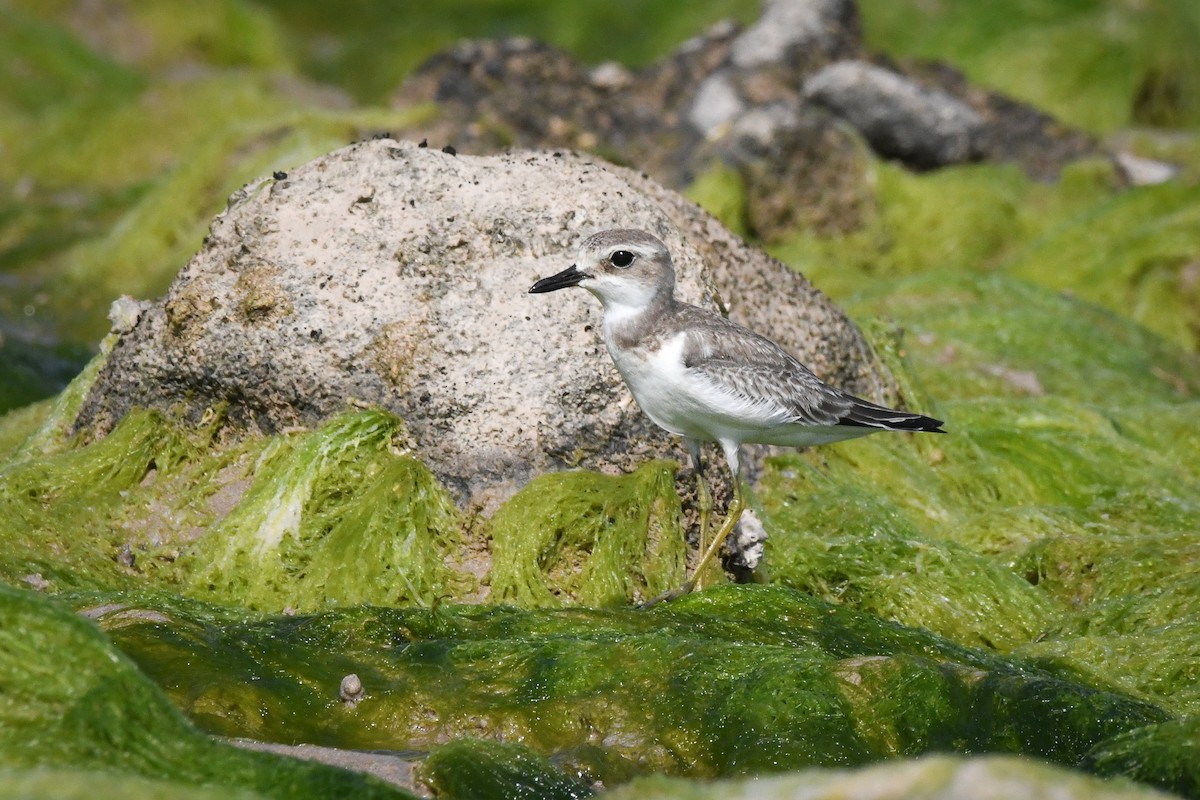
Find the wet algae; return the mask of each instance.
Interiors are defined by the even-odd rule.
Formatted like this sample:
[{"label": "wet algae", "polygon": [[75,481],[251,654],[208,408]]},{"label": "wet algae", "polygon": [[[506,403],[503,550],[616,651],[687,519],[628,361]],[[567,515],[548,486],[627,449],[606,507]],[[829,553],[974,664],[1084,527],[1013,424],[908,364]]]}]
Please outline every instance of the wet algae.
[{"label": "wet algae", "polygon": [[109,796],[155,796],[154,792],[209,798],[213,787],[222,787],[233,796],[289,798],[345,796],[384,798],[409,796],[372,778],[319,765],[237,749],[202,733],[95,626],[55,600],[0,584],[0,796],[40,796],[54,796],[45,785],[51,776],[65,778],[68,792],[73,782],[76,794],[82,795],[82,775],[93,775],[92,798],[101,786],[113,790]]},{"label": "wet algae", "polygon": [[[1165,710],[1122,694],[1102,691],[1032,663],[961,646],[942,637],[779,587],[726,586],[647,611],[571,608],[532,612],[509,607],[443,606],[434,609],[358,608],[307,616],[265,617],[167,597],[76,595],[74,605],[95,618],[118,646],[198,724],[221,735],[330,744],[368,750],[432,750],[470,735],[519,742],[557,760],[570,760],[590,748],[607,758],[583,758],[587,780],[611,784],[632,770],[709,777],[779,771],[814,765],[851,765],[934,750],[1027,753],[1074,766],[1092,747],[1116,735],[1170,719]],[[366,696],[350,709],[336,698],[342,674],[359,674]]]},{"label": "wet algae", "polygon": [[1195,757],[1200,744],[1200,715],[1139,728],[1114,737],[1093,749],[1088,755],[1084,767],[1100,775],[1122,775],[1176,792],[1186,797],[1200,796],[1200,761]]},{"label": "wet algae", "polygon": [[423,780],[436,796],[452,797],[461,800],[577,800],[593,795],[592,790],[580,782],[571,779],[544,757],[524,746],[479,739],[461,739],[436,750],[422,765]]}]

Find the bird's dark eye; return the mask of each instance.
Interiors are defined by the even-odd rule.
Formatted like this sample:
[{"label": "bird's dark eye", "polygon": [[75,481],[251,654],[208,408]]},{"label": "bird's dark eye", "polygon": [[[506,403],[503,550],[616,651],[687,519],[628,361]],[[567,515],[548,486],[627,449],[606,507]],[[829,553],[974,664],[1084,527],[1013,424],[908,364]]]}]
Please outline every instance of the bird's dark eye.
[{"label": "bird's dark eye", "polygon": [[610,257],[610,261],[615,267],[622,268],[627,268],[632,264],[635,258],[634,254],[629,251],[623,250],[616,250]]}]

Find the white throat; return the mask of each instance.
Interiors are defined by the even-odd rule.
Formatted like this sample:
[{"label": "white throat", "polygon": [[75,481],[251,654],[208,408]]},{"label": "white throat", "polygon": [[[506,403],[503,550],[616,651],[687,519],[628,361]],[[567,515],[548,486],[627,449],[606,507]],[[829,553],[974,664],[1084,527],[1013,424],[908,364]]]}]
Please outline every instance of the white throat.
[{"label": "white throat", "polygon": [[606,328],[620,327],[636,319],[650,310],[647,304],[636,305],[620,303],[609,303],[604,305],[604,324]]},{"label": "white throat", "polygon": [[627,280],[606,276],[600,276],[584,282],[583,286],[600,300],[604,309],[605,325],[614,325],[636,317],[648,311],[656,304],[661,288],[656,285],[634,280]]}]

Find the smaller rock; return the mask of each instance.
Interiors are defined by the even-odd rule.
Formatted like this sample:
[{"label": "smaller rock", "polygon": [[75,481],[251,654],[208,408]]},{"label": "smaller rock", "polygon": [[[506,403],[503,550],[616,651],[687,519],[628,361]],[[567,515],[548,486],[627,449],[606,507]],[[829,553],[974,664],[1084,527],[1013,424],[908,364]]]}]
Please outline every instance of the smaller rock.
[{"label": "smaller rock", "polygon": [[112,303],[108,314],[108,318],[112,324],[112,331],[119,335],[127,334],[136,327],[146,309],[150,307],[152,303],[137,300],[128,295],[122,295]]},{"label": "smaller rock", "polygon": [[900,74],[863,61],[841,61],[821,69],[805,82],[804,93],[809,100],[828,109],[858,130],[876,152],[886,157],[897,158],[917,168],[931,168],[973,160],[980,156],[978,141],[984,127],[983,120],[969,105],[942,91],[928,88]]},{"label": "smaller rock", "polygon": [[838,39],[848,31],[855,30],[856,8],[854,0],[768,0],[764,5],[762,16],[733,42],[730,56],[734,65],[742,69],[753,68],[793,60],[796,56],[809,57],[814,53],[834,53],[840,49]]},{"label": "smaller rock", "polygon": [[1172,164],[1142,157],[1123,151],[1119,151],[1114,156],[1115,163],[1127,181],[1132,185],[1137,186],[1158,185],[1171,180],[1179,174],[1179,168]]},{"label": "smaller rock", "polygon": [[632,84],[635,76],[623,65],[614,61],[608,61],[597,66],[589,74],[589,80],[594,87],[608,91],[614,91],[627,88]]},{"label": "smaller rock", "polygon": [[116,558],[117,563],[129,569],[136,569],[136,558],[130,545],[126,542],[122,547]]},{"label": "smaller rock", "polygon": [[727,546],[730,551],[732,564],[747,571],[754,571],[762,561],[766,542],[768,535],[762,522],[752,509],[747,509],[743,513],[736,526]]},{"label": "smaller rock", "polygon": [[775,104],[768,106],[756,108],[738,118],[732,129],[732,136],[739,141],[749,140],[762,152],[774,143],[782,139],[785,131],[796,129],[799,120],[796,109],[783,104]]},{"label": "smaller rock", "polygon": [[726,73],[717,72],[706,79],[698,88],[688,114],[688,120],[694,129],[709,139],[718,138],[728,126],[745,111],[745,104]]},{"label": "smaller rock", "polygon": [[33,573],[25,576],[22,580],[31,588],[37,591],[46,591],[50,586],[50,582],[39,573]]},{"label": "smaller rock", "polygon": [[359,701],[362,700],[365,694],[364,688],[358,675],[352,673],[347,675],[342,679],[339,690],[339,699],[350,707],[356,706]]},{"label": "smaller rock", "polygon": [[1045,390],[1036,373],[1032,371],[1014,369],[1006,366],[997,364],[985,366],[984,371],[993,376],[1003,380],[1015,389],[1031,396],[1039,397],[1045,395]]}]

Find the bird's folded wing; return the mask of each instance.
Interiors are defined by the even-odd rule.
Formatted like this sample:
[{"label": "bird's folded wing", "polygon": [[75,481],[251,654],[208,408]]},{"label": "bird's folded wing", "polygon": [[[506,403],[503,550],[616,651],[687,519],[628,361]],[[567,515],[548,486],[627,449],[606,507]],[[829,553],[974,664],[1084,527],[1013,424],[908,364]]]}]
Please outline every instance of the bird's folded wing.
[{"label": "bird's folded wing", "polygon": [[684,365],[690,374],[705,381],[719,391],[738,398],[764,415],[774,417],[775,424],[796,423],[815,426],[837,425],[853,408],[853,398],[825,384],[803,365],[775,343],[733,323],[726,322],[721,328],[692,329],[683,352]]}]

